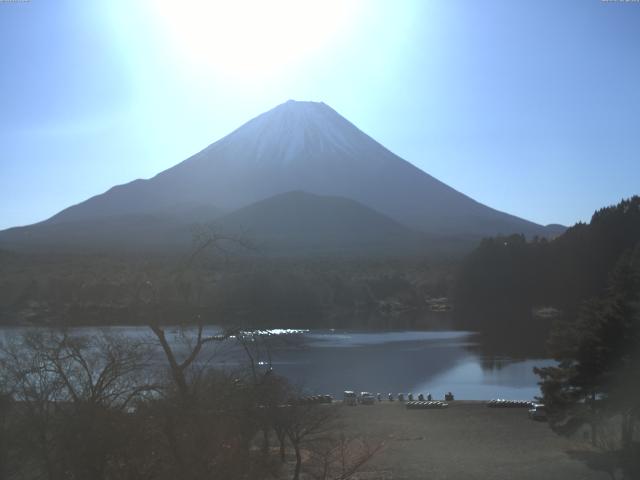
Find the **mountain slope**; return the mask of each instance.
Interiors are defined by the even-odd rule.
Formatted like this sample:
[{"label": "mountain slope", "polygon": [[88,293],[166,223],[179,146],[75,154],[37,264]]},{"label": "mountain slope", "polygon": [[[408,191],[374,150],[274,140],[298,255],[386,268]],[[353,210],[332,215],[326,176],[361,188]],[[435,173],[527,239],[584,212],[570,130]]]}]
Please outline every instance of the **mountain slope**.
[{"label": "mountain slope", "polygon": [[[475,238],[498,234],[523,233],[527,235],[545,235],[556,231],[485,206],[451,188],[389,151],[323,103],[289,101],[255,118],[195,155],[147,180],[138,180],[112,188],[108,191],[62,211],[48,220],[27,228],[34,235],[51,225],[83,221],[98,221],[102,218],[118,218],[130,215],[165,215],[184,205],[214,205],[220,211],[229,212],[285,192],[302,191],[318,195],[342,197],[356,201],[414,230],[419,230],[432,236]],[[7,232],[0,232],[0,242],[7,238]]]},{"label": "mountain slope", "polygon": [[279,193],[298,190],[324,195],[342,196],[356,200],[409,226],[433,233],[476,233],[481,235],[500,233],[544,233],[544,227],[487,207],[456,191],[392,153],[369,137],[329,107],[321,103],[289,101],[257,117],[192,157],[148,180],[139,180],[113,188],[104,194],[65,210],[51,219],[56,221],[143,211],[158,210],[179,202],[209,203],[226,210],[232,210]]},{"label": "mountain slope", "polygon": [[70,252],[93,252],[153,250],[164,250],[186,245],[190,238],[187,225],[174,219],[142,213],[109,216],[95,219],[74,220],[63,222],[44,222],[33,226],[17,227],[0,232],[0,242],[7,248],[14,250],[48,250]]},{"label": "mountain slope", "polygon": [[0,232],[0,245],[13,250],[49,250],[77,252],[84,251],[105,251],[116,250],[121,251],[152,250],[161,251],[178,248],[183,249],[187,248],[192,240],[193,225],[200,223],[208,223],[218,218],[222,214],[220,210],[210,205],[186,203],[173,205],[161,211],[125,213],[59,221],[48,221],[28,226],[11,228]]}]

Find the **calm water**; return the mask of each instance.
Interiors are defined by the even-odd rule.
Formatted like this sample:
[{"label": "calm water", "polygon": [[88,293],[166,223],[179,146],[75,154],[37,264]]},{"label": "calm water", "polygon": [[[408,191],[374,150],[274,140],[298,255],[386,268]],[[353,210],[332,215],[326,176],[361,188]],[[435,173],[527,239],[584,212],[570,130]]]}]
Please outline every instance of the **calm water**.
[{"label": "calm water", "polygon": [[[308,330],[295,332],[277,331],[255,343],[259,347],[252,347],[257,362],[271,362],[273,369],[310,393],[330,393],[337,397],[345,390],[381,392],[430,393],[436,398],[442,398],[445,392],[452,391],[457,399],[481,399],[500,398],[529,400],[540,394],[532,367],[553,364],[549,359],[515,359],[478,353],[477,337],[470,332],[452,331],[383,331]],[[233,340],[221,344],[210,344],[201,355],[219,367],[235,368],[246,364],[246,358]],[[104,330],[132,337],[150,337],[147,327],[111,327]],[[20,334],[21,328],[0,328],[0,337],[8,338]],[[176,330],[168,329],[169,338],[177,345],[181,344]],[[81,328],[73,330],[85,334],[94,334],[99,330],[90,328]],[[220,331],[212,326],[207,332],[213,334]],[[158,352],[158,362],[163,362],[162,353]]]},{"label": "calm water", "polygon": [[445,331],[432,332],[418,331],[385,332],[310,331],[300,335],[300,341],[290,345],[280,345],[272,350],[272,363],[274,369],[313,392],[339,394],[346,389],[358,391],[430,393],[439,399],[448,391],[452,391],[458,399],[487,399],[492,398],[531,399],[540,394],[536,377],[532,371],[533,366],[551,365],[551,361],[543,359],[513,360],[507,358],[474,354],[475,336],[467,332]]}]

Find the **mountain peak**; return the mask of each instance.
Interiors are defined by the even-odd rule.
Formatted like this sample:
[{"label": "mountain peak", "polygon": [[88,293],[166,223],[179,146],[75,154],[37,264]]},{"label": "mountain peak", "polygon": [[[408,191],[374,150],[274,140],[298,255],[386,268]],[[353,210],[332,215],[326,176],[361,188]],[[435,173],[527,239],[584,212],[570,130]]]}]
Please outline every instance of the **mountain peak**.
[{"label": "mountain peak", "polygon": [[288,105],[289,106],[326,106],[325,102],[321,102],[302,100],[288,99],[287,101],[274,108],[278,108],[280,106]]},{"label": "mountain peak", "polygon": [[307,101],[303,101],[290,99],[285,102],[280,104],[259,116],[255,119],[265,117],[271,121],[276,117],[292,117],[297,121],[308,121],[314,118],[319,122],[328,117],[338,117],[345,121],[347,120],[342,117],[334,110],[323,102]]},{"label": "mountain peak", "polygon": [[294,99],[290,99],[285,102],[280,104],[263,114],[264,115],[277,113],[292,114],[301,114],[305,113],[310,114],[314,113],[319,114],[323,112],[327,114],[339,115],[336,111],[323,102],[295,100]]},{"label": "mountain peak", "polygon": [[354,150],[354,142],[365,136],[361,131],[330,107],[322,102],[289,100],[256,117],[243,125],[219,142],[209,147],[215,149],[229,142],[252,150],[251,160],[254,165],[264,162],[279,165],[289,165],[295,161],[315,155],[328,155],[339,151],[346,153]]}]

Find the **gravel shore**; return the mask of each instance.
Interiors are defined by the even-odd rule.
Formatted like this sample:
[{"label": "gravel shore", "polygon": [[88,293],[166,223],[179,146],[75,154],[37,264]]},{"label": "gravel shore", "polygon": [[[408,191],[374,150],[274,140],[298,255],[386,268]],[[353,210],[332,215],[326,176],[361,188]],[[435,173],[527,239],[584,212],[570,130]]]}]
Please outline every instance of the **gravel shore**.
[{"label": "gravel shore", "polygon": [[491,479],[572,480],[609,479],[608,473],[590,468],[586,461],[599,455],[587,445],[561,437],[552,432],[547,423],[528,419],[527,408],[488,408],[484,402],[472,401],[454,401],[444,410],[409,410],[400,402],[384,402],[369,406],[350,407],[341,405],[345,432],[349,435],[358,435],[375,442],[384,442],[384,447],[357,478],[364,479],[445,479],[450,480]]}]

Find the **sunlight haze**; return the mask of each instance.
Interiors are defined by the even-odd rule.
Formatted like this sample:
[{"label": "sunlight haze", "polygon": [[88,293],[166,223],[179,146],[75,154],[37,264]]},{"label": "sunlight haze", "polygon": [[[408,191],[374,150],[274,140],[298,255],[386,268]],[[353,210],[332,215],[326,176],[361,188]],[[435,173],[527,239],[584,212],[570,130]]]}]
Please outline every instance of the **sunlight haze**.
[{"label": "sunlight haze", "polygon": [[636,53],[640,8],[613,2],[529,2],[526,6],[504,1],[400,2],[170,2],[69,2],[0,4],[0,32],[5,46],[2,55],[0,194],[0,228],[42,221],[65,207],[137,178],[148,178],[194,154],[257,115],[289,99],[323,101],[390,150],[458,190],[487,205],[542,224],[587,221],[594,209],[637,192],[639,174],[637,157],[640,141],[634,131],[640,99],[638,88],[640,57]]}]

